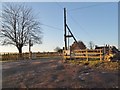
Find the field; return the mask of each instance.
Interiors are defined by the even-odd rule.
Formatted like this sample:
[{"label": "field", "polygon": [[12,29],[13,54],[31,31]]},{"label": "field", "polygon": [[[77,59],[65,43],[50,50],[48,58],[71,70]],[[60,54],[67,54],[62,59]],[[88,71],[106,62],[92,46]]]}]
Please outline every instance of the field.
[{"label": "field", "polygon": [[2,65],[2,84],[3,88],[118,88],[118,62],[98,62],[100,61],[78,62],[76,63],[72,61],[64,64],[61,58],[41,58],[43,59],[35,60],[26,60],[10,62],[3,62]]}]

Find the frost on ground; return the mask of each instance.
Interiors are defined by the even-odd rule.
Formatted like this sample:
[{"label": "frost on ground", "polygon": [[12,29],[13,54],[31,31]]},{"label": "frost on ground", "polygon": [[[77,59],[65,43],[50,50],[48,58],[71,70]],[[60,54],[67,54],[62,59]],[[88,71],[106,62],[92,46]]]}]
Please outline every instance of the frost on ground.
[{"label": "frost on ground", "polygon": [[44,62],[42,62],[39,60],[31,60],[27,61],[9,62],[2,64],[2,82],[3,88],[118,88],[118,64],[115,64],[118,62],[108,63],[102,63],[95,65],[90,66],[89,64],[87,65],[80,63],[82,64],[78,64],[66,63],[62,63],[62,61],[58,60],[52,60]]}]

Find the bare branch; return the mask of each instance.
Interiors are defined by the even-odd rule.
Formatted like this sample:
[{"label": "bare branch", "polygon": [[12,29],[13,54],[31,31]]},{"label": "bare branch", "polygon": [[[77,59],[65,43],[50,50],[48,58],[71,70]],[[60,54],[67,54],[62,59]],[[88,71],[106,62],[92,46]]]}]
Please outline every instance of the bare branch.
[{"label": "bare branch", "polygon": [[18,4],[8,4],[3,7],[2,18],[2,29],[0,33],[0,34],[2,45],[6,45],[10,44],[15,45],[18,49],[18,50],[22,49],[22,47],[28,44],[29,40],[30,39],[31,39],[33,43],[41,44],[41,38],[40,23],[37,21],[36,20],[32,13],[33,13],[31,8],[25,7],[27,6],[20,4],[22,5]]}]

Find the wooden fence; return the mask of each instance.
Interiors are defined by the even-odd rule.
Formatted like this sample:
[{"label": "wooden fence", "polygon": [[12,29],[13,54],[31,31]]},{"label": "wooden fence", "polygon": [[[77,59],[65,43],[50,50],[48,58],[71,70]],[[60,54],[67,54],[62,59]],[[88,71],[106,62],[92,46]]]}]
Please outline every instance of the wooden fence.
[{"label": "wooden fence", "polygon": [[102,60],[103,58],[103,53],[102,49],[88,50],[90,49],[86,49],[82,50],[75,50],[71,52],[67,51],[67,55],[66,52],[65,54],[66,50],[63,51],[63,54],[58,53],[56,52],[48,52],[42,53],[38,52],[30,54],[31,53],[22,53],[21,55],[18,53],[14,53],[0,54],[0,60],[4,61],[9,60],[24,60],[29,59],[27,60],[32,59],[38,59],[42,58],[46,57],[44,58],[49,57],[56,57],[60,56],[61,58],[62,54],[64,59],[84,59],[88,60],[93,59],[97,59]]},{"label": "wooden fence", "polygon": [[16,53],[12,53],[0,54],[0,60],[4,61],[9,60],[23,60],[36,59],[44,58],[49,57],[54,57],[63,56],[59,53],[55,52],[47,52],[43,53],[38,52],[34,53],[30,53],[32,54],[28,53],[21,53],[23,54]]},{"label": "wooden fence", "polygon": [[86,59],[87,61],[91,59],[97,59],[102,60],[103,58],[103,54],[102,49],[97,49],[93,50],[87,49],[83,49],[85,50],[75,50],[70,52],[70,54],[66,54],[66,52],[65,54],[66,50],[63,54],[64,59]]}]

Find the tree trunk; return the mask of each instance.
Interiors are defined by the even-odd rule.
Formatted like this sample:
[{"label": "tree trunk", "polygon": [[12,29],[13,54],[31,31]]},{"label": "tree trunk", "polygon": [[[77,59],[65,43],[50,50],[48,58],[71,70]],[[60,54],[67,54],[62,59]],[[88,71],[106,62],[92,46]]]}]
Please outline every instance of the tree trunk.
[{"label": "tree trunk", "polygon": [[22,60],[23,59],[22,56],[22,47],[17,47],[19,52],[18,60]]},{"label": "tree trunk", "polygon": [[18,48],[19,54],[22,54],[22,47],[20,47]]}]

